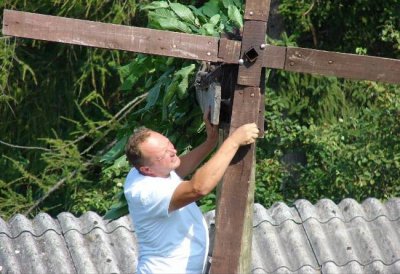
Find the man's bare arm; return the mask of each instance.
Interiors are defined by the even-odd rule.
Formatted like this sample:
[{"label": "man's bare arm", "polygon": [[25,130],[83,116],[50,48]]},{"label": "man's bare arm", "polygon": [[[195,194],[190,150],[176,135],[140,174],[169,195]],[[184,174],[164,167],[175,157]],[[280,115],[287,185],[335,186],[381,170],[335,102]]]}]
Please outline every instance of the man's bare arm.
[{"label": "man's bare arm", "polygon": [[206,127],[207,137],[206,141],[188,153],[180,157],[181,163],[179,167],[175,170],[178,175],[182,178],[184,178],[195,170],[206,157],[215,147],[217,143],[218,139],[218,126],[212,125],[207,118],[208,114],[207,112],[203,117],[204,122]]},{"label": "man's bare arm", "polygon": [[255,123],[251,124],[247,124],[240,127],[227,138],[210,160],[197,170],[191,180],[180,183],[174,192],[169,207],[169,213],[191,203],[201,198],[210,193],[222,178],[226,170],[237,151],[239,146],[254,143],[259,131]]}]

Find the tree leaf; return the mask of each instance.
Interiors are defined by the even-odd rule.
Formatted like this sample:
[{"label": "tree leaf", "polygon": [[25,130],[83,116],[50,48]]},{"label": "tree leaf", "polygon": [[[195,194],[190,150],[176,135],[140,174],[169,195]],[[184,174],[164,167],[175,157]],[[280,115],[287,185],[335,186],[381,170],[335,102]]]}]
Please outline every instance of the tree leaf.
[{"label": "tree leaf", "polygon": [[221,16],[219,14],[215,14],[217,15],[212,16],[209,21],[209,23],[215,26],[220,20]]},{"label": "tree leaf", "polygon": [[224,7],[228,9],[229,6],[234,5],[233,0],[223,0],[222,2]]},{"label": "tree leaf", "polygon": [[122,84],[120,88],[121,91],[126,91],[131,90],[133,86],[136,82],[138,79],[136,75],[135,74],[131,74],[126,78],[125,79]]},{"label": "tree leaf", "polygon": [[203,35],[207,35],[214,36],[217,34],[218,34],[215,29],[215,26],[213,24],[207,23],[203,25],[202,24],[202,28],[200,30]]},{"label": "tree leaf", "polygon": [[159,82],[157,84],[152,87],[149,91],[149,93],[146,99],[147,100],[146,107],[145,105],[144,109],[147,110],[154,106],[157,101],[157,100],[159,96],[160,91],[162,84],[163,83]]},{"label": "tree leaf", "polygon": [[177,83],[178,82],[179,83],[177,87],[177,90],[179,98],[182,99],[186,96],[187,93],[189,76],[193,71],[195,69],[195,65],[193,64],[190,65],[185,67],[175,73]]},{"label": "tree leaf", "polygon": [[163,19],[165,18],[160,18],[158,21],[162,29],[170,30],[175,31],[179,31],[187,33],[192,33],[191,29],[185,24],[177,19],[175,18]]},{"label": "tree leaf", "polygon": [[220,13],[219,1],[213,0],[208,1],[210,2],[205,3],[203,7],[201,8],[200,9],[205,16],[211,17],[215,15]]},{"label": "tree leaf", "polygon": [[187,7],[179,3],[170,3],[170,6],[173,11],[177,14],[177,16],[187,23],[196,24],[194,15],[193,14],[191,10]]},{"label": "tree leaf", "polygon": [[236,6],[232,5],[231,4],[228,8],[228,16],[229,18],[237,27],[242,28],[243,26],[243,20],[239,10]]},{"label": "tree leaf", "polygon": [[128,206],[126,203],[120,203],[113,205],[113,207],[109,209],[103,217],[104,219],[109,220],[115,220],[128,214],[129,213]]},{"label": "tree leaf", "polygon": [[167,119],[168,109],[168,105],[171,103],[172,99],[173,98],[178,87],[178,82],[176,81],[172,81],[168,86],[166,89],[166,91],[163,99],[162,112],[162,119],[165,120]]},{"label": "tree leaf", "polygon": [[153,10],[163,8],[168,8],[169,6],[167,2],[165,1],[152,1],[152,2],[146,5],[141,6],[141,10]]},{"label": "tree leaf", "polygon": [[242,6],[242,4],[241,0],[233,0],[234,4],[239,8],[243,7]]},{"label": "tree leaf", "polygon": [[126,136],[124,136],[105,154],[103,156],[100,160],[100,162],[109,164],[113,161],[119,156],[120,156],[123,151],[124,151],[125,145],[127,141],[128,137]]}]

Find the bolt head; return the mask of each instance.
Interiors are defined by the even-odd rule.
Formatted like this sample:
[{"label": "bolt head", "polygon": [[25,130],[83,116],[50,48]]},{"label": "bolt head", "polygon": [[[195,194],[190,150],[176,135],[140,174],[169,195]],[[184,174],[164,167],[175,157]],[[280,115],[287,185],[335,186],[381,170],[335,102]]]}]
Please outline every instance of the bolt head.
[{"label": "bolt head", "polygon": [[243,59],[239,59],[238,61],[239,65],[243,65],[244,64],[244,60]]},{"label": "bolt head", "polygon": [[261,50],[262,49],[265,49],[266,45],[266,43],[265,45],[264,43],[260,45]]},{"label": "bolt head", "polygon": [[249,14],[250,15],[252,16],[254,13],[253,11],[250,11]]}]

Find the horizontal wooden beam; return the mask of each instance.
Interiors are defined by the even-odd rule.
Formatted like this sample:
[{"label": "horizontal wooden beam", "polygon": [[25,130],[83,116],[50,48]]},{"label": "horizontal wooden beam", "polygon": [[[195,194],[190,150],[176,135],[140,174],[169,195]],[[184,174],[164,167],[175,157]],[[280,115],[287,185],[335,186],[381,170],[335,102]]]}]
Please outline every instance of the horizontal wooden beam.
[{"label": "horizontal wooden beam", "polygon": [[263,52],[263,67],[278,69],[284,69],[285,67],[286,53],[286,47],[270,45],[266,45]]},{"label": "horizontal wooden beam", "polygon": [[[2,34],[26,38],[102,48],[123,50],[142,53],[214,62],[221,62],[229,64],[237,64],[240,57],[241,42],[213,37],[141,28],[59,17],[9,10],[4,10]],[[365,56],[293,47],[288,48],[280,46],[266,45],[261,56],[263,67],[282,69],[290,71],[340,77],[359,80],[368,80],[392,83],[400,83],[400,60],[370,56]]]},{"label": "horizontal wooden beam", "polygon": [[[400,60],[380,57],[359,55],[353,54],[333,52],[304,48],[276,46],[266,44],[261,57],[263,59],[262,66],[268,68],[281,69],[289,71],[339,77],[358,80],[368,80],[400,84]],[[237,41],[228,40],[223,43],[230,50],[223,56],[227,63],[237,63],[240,58],[240,49],[241,43]]]},{"label": "horizontal wooden beam", "polygon": [[306,73],[312,73],[329,76],[341,77],[351,79],[364,80],[379,81],[391,83],[400,83],[400,60],[385,58],[333,52],[301,48],[287,48],[284,70]]},{"label": "horizontal wooden beam", "polygon": [[4,10],[3,23],[3,34],[27,38],[94,47],[131,51],[141,53],[176,57],[188,59],[201,60],[215,62],[219,61],[218,54],[218,38],[214,37],[188,34],[142,28],[74,19],[32,13],[9,10]]}]

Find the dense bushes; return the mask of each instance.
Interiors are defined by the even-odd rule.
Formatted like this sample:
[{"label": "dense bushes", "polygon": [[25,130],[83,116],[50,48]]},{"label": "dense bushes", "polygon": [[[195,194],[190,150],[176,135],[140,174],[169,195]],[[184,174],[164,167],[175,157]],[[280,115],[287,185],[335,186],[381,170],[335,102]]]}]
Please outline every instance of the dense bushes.
[{"label": "dense bushes", "polygon": [[[346,197],[351,197],[360,201],[368,197],[386,198],[399,195],[400,133],[398,124],[400,97],[400,85],[391,85],[365,81],[350,81],[329,77],[320,77],[279,71],[270,74],[266,99],[266,119],[267,129],[266,138],[259,145],[258,154],[256,200],[270,206],[279,197],[288,202],[301,198],[309,199],[313,202],[322,198],[330,198],[337,202]],[[399,58],[400,54],[400,11],[400,1],[396,0],[379,3],[365,0],[351,1],[298,1],[282,0],[279,10],[284,17],[288,34],[282,42],[289,44],[335,51]]]}]

